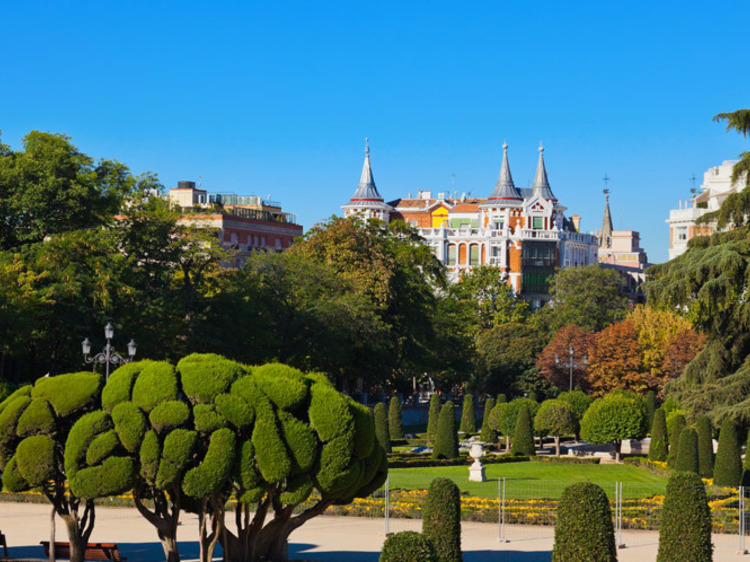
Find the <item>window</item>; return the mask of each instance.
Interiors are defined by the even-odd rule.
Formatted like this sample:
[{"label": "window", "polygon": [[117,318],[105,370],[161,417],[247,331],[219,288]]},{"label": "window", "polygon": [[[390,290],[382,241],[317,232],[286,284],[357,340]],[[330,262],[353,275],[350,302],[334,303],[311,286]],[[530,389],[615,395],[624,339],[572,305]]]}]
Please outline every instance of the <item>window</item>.
[{"label": "window", "polygon": [[457,250],[455,245],[449,245],[448,248],[447,261],[447,265],[451,266],[456,265],[457,254]]},{"label": "window", "polygon": [[470,248],[470,265],[473,266],[478,266],[479,264],[479,246],[477,245],[471,245]]},{"label": "window", "polygon": [[677,239],[681,241],[683,241],[687,240],[687,227],[677,227]]},{"label": "window", "polygon": [[543,229],[544,225],[544,218],[542,217],[533,217],[532,220],[532,228],[535,229]]},{"label": "window", "polygon": [[498,230],[502,230],[504,227],[504,220],[502,219],[495,219],[494,224],[494,229]]}]

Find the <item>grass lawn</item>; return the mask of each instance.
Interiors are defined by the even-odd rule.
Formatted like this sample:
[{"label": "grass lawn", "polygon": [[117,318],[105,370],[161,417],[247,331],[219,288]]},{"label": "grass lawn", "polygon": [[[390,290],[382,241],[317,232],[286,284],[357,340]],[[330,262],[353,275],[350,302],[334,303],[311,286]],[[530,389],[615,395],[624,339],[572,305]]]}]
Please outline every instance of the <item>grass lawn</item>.
[{"label": "grass lawn", "polygon": [[498,498],[498,478],[506,478],[506,498],[559,498],[564,488],[569,484],[580,481],[590,481],[602,486],[609,495],[614,495],[614,482],[623,482],[623,495],[625,499],[665,493],[667,479],[642,468],[630,465],[565,464],[538,462],[520,462],[485,465],[488,482],[468,482],[469,471],[467,466],[389,469],[390,489],[426,489],[435,477],[446,477],[456,482],[461,492],[473,496]]}]

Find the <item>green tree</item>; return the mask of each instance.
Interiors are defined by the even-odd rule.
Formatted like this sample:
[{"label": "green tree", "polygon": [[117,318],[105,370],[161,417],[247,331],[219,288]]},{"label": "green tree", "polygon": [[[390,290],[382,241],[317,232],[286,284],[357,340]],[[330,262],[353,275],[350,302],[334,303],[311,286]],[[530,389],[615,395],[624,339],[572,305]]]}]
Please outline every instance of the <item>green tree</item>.
[{"label": "green tree", "polygon": [[532,419],[527,404],[522,404],[517,415],[516,425],[511,443],[511,453],[514,455],[533,456],[535,453],[535,449],[533,433]]},{"label": "green tree", "polygon": [[575,419],[576,425],[575,432],[576,440],[580,440],[580,422],[589,406],[590,406],[594,399],[590,396],[579,390],[562,392],[558,395],[558,399],[562,400],[568,403]]},{"label": "green tree", "polygon": [[711,516],[703,483],[696,473],[682,472],[671,476],[668,482],[659,534],[659,546],[657,558],[658,562],[669,562],[677,560],[687,560],[698,562],[708,562],[712,561],[711,524]]},{"label": "green tree", "polygon": [[465,394],[463,399],[462,412],[460,426],[460,431],[465,434],[472,434],[476,432],[476,421],[474,409],[474,402],[472,394]]},{"label": "green tree", "polygon": [[649,390],[646,394],[645,401],[647,410],[648,422],[649,427],[651,427],[653,420],[654,414],[657,407],[656,402],[656,395],[653,390]]},{"label": "green tree", "polygon": [[557,509],[557,520],[555,526],[555,540],[552,555],[553,562],[586,562],[594,560],[604,562],[617,560],[612,517],[608,499],[603,489],[597,485],[589,482],[580,482],[568,486],[564,491]]},{"label": "green tree", "polygon": [[696,421],[695,425],[697,433],[698,441],[699,474],[704,478],[712,478],[713,474],[713,466],[714,462],[713,457],[712,427],[708,416],[700,416]]},{"label": "green tree", "polygon": [[555,443],[555,452],[556,456],[560,456],[560,436],[571,434],[576,430],[576,421],[568,402],[558,399],[551,399],[543,402],[540,407],[534,419],[534,428],[536,432],[542,435],[548,434],[553,435]]},{"label": "green tree", "polygon": [[390,401],[388,415],[388,426],[391,439],[403,439],[404,437],[402,426],[402,414],[401,405],[398,397],[393,396]]},{"label": "green tree", "polygon": [[441,408],[440,395],[436,393],[433,393],[430,398],[428,416],[427,433],[426,431],[427,440],[430,444],[434,444],[437,432],[439,415]]},{"label": "green tree", "polygon": [[462,562],[461,543],[461,518],[460,495],[458,487],[452,480],[445,478],[436,478],[431,482],[424,505],[422,533],[434,546],[438,562]]},{"label": "green tree", "polygon": [[714,468],[714,484],[718,486],[728,486],[735,487],[739,485],[742,477],[742,467],[736,426],[731,419],[725,419],[721,426]]},{"label": "green tree", "polygon": [[391,453],[391,437],[389,431],[388,422],[385,405],[381,402],[380,402],[374,406],[374,414],[375,432],[377,440],[380,445],[387,453]]},{"label": "green tree", "polygon": [[544,346],[544,333],[531,322],[521,323],[512,322],[497,325],[490,329],[482,331],[478,336],[476,342],[476,355],[475,360],[477,372],[474,386],[490,392],[504,391],[509,392],[521,392],[525,391],[518,388],[520,375],[535,366],[536,356]]},{"label": "green tree", "polygon": [[489,444],[494,444],[497,439],[496,433],[490,425],[489,420],[491,412],[495,404],[495,399],[490,397],[485,400],[485,403],[480,436],[480,440],[484,443]]},{"label": "green tree", "polygon": [[657,408],[654,414],[653,423],[651,429],[651,438],[649,450],[649,459],[651,460],[663,462],[667,460],[668,450],[668,441],[665,415],[663,408]]},{"label": "green tree", "polygon": [[403,531],[387,536],[382,548],[379,562],[412,562],[417,560],[427,562],[438,562],[432,543],[423,535],[414,531]]},{"label": "green tree", "polygon": [[453,402],[447,401],[441,408],[435,440],[433,447],[432,457],[436,459],[444,458],[449,459],[453,459],[458,458],[458,439]]},{"label": "green tree", "polygon": [[605,396],[594,401],[586,412],[581,422],[581,435],[584,440],[596,443],[613,443],[615,450],[616,462],[619,462],[621,443],[623,439],[639,439],[646,435],[647,427],[647,418],[645,402],[633,393],[625,391],[614,391]]},{"label": "green tree", "polygon": [[679,450],[679,442],[681,433],[686,426],[686,421],[684,416],[680,413],[673,413],[668,420],[668,428],[671,424],[671,428],[669,434],[669,452],[667,458],[667,463],[669,467],[674,468],[677,458]]},{"label": "green tree", "polygon": [[520,409],[524,404],[528,408],[531,419],[535,416],[540,406],[536,401],[526,398],[518,398],[508,403],[506,402],[498,402],[490,414],[490,422],[492,429],[505,437],[505,451],[510,452],[510,438],[514,434]]},{"label": "green tree", "polygon": [[682,431],[679,438],[678,452],[675,463],[675,470],[680,471],[693,472],[698,474],[699,470],[698,453],[698,437],[696,431],[690,427],[686,427]]}]

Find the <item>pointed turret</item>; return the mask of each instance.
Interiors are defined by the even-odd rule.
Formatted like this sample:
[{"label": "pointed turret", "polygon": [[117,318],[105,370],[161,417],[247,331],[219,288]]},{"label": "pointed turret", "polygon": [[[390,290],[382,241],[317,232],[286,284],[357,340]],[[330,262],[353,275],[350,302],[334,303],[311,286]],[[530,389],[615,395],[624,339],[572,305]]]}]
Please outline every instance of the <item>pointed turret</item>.
[{"label": "pointed turret", "polygon": [[605,208],[601,232],[599,235],[599,248],[611,248],[612,243],[613,227],[609,204],[609,189],[604,189],[605,199]]},{"label": "pointed turret", "polygon": [[534,181],[532,188],[532,196],[538,196],[546,200],[557,201],[557,199],[552,192],[549,183],[543,156],[544,148],[540,142],[538,164]]},{"label": "pointed turret", "polygon": [[369,144],[369,139],[366,139],[365,156],[360,181],[358,186],[351,200],[352,202],[359,201],[384,201],[378,191],[374,179],[371,167],[369,153],[370,153]]},{"label": "pointed turret", "polygon": [[505,142],[502,147],[503,149],[503,155],[500,173],[494,189],[489,199],[491,201],[497,200],[514,201],[522,201],[522,197],[514,183],[509,166],[508,153],[508,146]]}]

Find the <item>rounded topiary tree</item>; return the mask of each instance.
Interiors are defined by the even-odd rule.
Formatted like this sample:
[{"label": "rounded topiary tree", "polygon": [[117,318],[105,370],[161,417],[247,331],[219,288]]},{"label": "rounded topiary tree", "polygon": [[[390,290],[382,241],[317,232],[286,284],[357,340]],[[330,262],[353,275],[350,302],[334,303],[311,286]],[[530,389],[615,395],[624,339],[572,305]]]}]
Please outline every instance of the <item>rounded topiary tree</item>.
[{"label": "rounded topiary tree", "polygon": [[377,403],[374,408],[374,414],[375,432],[377,440],[380,445],[387,453],[391,453],[391,440],[386,413],[386,409],[384,403]]},{"label": "rounded topiary tree", "polygon": [[535,449],[533,433],[533,428],[530,414],[527,404],[522,404],[517,417],[516,425],[511,444],[511,452],[513,455],[526,456],[533,456],[535,453]]},{"label": "rounded topiary tree", "polygon": [[575,419],[569,404],[565,401],[557,399],[551,399],[542,403],[534,419],[534,428],[538,433],[550,435],[554,437],[556,456],[560,456],[560,436],[571,434],[575,431],[576,425]]},{"label": "rounded topiary tree", "polygon": [[663,462],[667,460],[668,450],[668,446],[666,422],[666,417],[662,408],[658,408],[654,414],[651,430],[651,438],[648,457],[650,460]]},{"label": "rounded topiary tree", "polygon": [[431,483],[428,491],[423,510],[423,534],[432,544],[435,550],[438,562],[458,562],[462,561],[461,544],[461,520],[460,493],[458,487],[452,480],[445,478],[436,478]]},{"label": "rounded topiary tree", "polygon": [[430,444],[434,444],[437,433],[438,421],[440,415],[441,405],[440,397],[437,393],[433,393],[430,398],[428,416],[428,421],[426,433],[427,440]]},{"label": "rounded topiary tree", "polygon": [[711,422],[706,415],[697,417],[695,425],[698,441],[698,459],[699,467],[698,474],[704,478],[713,478],[713,447]]},{"label": "rounded topiary tree", "polygon": [[730,486],[735,487],[739,485],[742,477],[742,466],[740,456],[740,451],[736,427],[732,419],[726,418],[722,424],[719,435],[717,451],[714,467],[714,484],[720,486]]},{"label": "rounded topiary tree", "polygon": [[404,435],[402,425],[402,411],[400,402],[397,396],[393,396],[390,401],[388,415],[388,425],[390,440],[403,439]]},{"label": "rounded topiary tree", "polygon": [[669,434],[669,450],[667,458],[667,463],[670,468],[674,468],[679,450],[679,439],[683,429],[686,427],[686,421],[684,415],[680,413],[674,413],[670,418],[668,428],[671,424],[671,428]]},{"label": "rounded topiary tree", "polygon": [[645,399],[645,403],[647,412],[648,422],[648,427],[652,426],[654,414],[657,408],[656,399],[656,395],[653,390],[649,390],[646,394]]},{"label": "rounded topiary tree", "polygon": [[490,425],[489,420],[491,412],[495,405],[495,401],[493,398],[489,398],[485,401],[480,438],[481,441],[489,445],[494,444],[497,439],[497,435]]},{"label": "rounded topiary tree", "polygon": [[646,408],[643,400],[632,392],[620,391],[615,391],[594,401],[584,415],[581,421],[581,435],[584,440],[595,443],[612,443],[615,449],[616,461],[619,462],[621,443],[623,439],[640,439],[646,434],[647,428]]},{"label": "rounded topiary tree", "polygon": [[449,459],[453,459],[458,458],[458,438],[453,403],[448,401],[442,406],[439,418],[436,438],[433,446],[432,457],[436,459],[444,458]]},{"label": "rounded topiary tree", "polygon": [[555,529],[555,539],[552,557],[553,562],[584,562],[593,561],[604,562],[617,560],[611,511],[607,497],[603,489],[597,485],[589,482],[580,482],[568,486],[564,491],[558,505]]},{"label": "rounded topiary tree", "polygon": [[434,549],[429,539],[417,532],[413,531],[404,531],[387,536],[382,548],[379,562],[413,562],[417,561],[432,562],[438,562]]},{"label": "rounded topiary tree", "polygon": [[586,411],[593,401],[593,398],[579,390],[561,392],[557,398],[568,403],[576,421],[575,437],[577,441],[580,441],[580,423]]},{"label": "rounded topiary tree", "polygon": [[461,420],[459,430],[466,435],[476,433],[476,420],[475,416],[473,394],[465,394],[463,400]]},{"label": "rounded topiary tree", "polygon": [[678,448],[678,452],[675,464],[675,470],[680,471],[693,472],[697,474],[699,469],[698,454],[698,439],[696,431],[688,427],[681,432]]},{"label": "rounded topiary tree", "polygon": [[492,428],[501,435],[505,437],[505,451],[510,452],[510,440],[514,433],[517,421],[518,414],[522,405],[526,405],[528,409],[531,419],[533,419],[540,406],[538,402],[527,398],[518,398],[508,403],[504,402],[497,403],[490,414],[490,423]]},{"label": "rounded topiary tree", "polygon": [[683,561],[698,562],[710,562],[712,558],[711,529],[711,517],[704,486],[699,475],[688,472],[681,472],[670,477],[665,496],[659,533],[659,544],[657,560],[661,562]]}]

